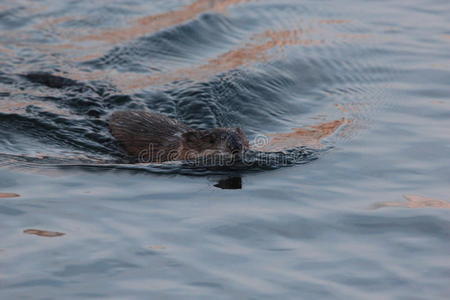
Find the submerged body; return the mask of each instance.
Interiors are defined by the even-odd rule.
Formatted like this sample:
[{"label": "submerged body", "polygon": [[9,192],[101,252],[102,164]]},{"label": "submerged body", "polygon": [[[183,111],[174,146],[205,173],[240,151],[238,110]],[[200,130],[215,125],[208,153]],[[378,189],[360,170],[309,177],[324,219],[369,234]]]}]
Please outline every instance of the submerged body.
[{"label": "submerged body", "polygon": [[249,148],[249,142],[244,132],[239,128],[219,128],[204,130],[196,130],[179,121],[158,113],[143,111],[119,111],[113,113],[109,120],[109,127],[112,134],[118,141],[130,157],[139,162],[160,162],[176,160],[188,160],[207,155],[222,154],[224,153],[238,155]]}]

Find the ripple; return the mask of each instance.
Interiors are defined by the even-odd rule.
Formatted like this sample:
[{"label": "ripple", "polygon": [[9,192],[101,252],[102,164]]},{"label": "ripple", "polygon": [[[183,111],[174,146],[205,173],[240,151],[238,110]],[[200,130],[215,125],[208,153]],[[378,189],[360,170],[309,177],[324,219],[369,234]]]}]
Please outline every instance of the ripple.
[{"label": "ripple", "polygon": [[[248,135],[267,134],[274,143],[271,150],[281,151],[305,146],[319,148],[326,144],[350,141],[361,129],[369,126],[372,115],[383,100],[383,88],[392,73],[392,69],[377,62],[380,55],[376,50],[377,36],[367,32],[362,24],[350,19],[325,17],[313,6],[246,1],[208,1],[198,0],[170,11],[135,18],[131,11],[125,22],[118,22],[114,29],[97,28],[94,33],[75,36],[64,32],[77,17],[73,15],[57,16],[47,22],[33,26],[38,36],[51,29],[59,39],[58,43],[25,42],[25,49],[44,51],[44,56],[31,52],[30,60],[38,59],[40,63],[55,64],[60,68],[50,81],[31,76],[38,73],[23,72],[32,85],[7,75],[13,81],[3,83],[16,100],[3,102],[0,107],[1,119],[11,121],[0,125],[2,131],[19,130],[36,142],[35,146],[21,145],[24,154],[36,159],[39,165],[41,155],[56,158],[93,157],[108,163],[123,156],[107,129],[107,116],[116,109],[152,109],[178,119],[195,128],[230,127],[243,127]],[[52,58],[59,57],[70,60],[86,50],[85,45],[94,40],[114,47],[94,58],[95,53],[91,53],[89,58],[76,59],[67,64]],[[27,70],[30,64],[29,60],[20,62],[16,70]],[[10,147],[16,140],[3,145],[6,154],[15,154]],[[23,88],[22,101],[17,101],[17,85]],[[20,57],[20,52],[6,54]],[[320,125],[313,122],[320,115]],[[336,124],[333,129],[325,124]],[[268,6],[274,11],[268,15]]]}]

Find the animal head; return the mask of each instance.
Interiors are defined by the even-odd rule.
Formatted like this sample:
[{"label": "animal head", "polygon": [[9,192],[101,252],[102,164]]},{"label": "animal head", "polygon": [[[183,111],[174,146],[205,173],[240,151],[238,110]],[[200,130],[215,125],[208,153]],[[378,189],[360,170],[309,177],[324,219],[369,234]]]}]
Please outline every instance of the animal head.
[{"label": "animal head", "polygon": [[249,148],[249,142],[244,132],[239,128],[214,128],[216,129],[203,130],[189,131],[182,134],[183,144],[186,149],[200,153],[226,153],[237,154]]}]

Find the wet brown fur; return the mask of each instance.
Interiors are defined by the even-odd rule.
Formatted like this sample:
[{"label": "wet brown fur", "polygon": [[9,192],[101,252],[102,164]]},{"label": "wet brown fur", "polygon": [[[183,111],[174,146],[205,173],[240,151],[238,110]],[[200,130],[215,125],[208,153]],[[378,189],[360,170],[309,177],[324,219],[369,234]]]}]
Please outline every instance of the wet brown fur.
[{"label": "wet brown fur", "polygon": [[197,130],[193,129],[181,122],[158,113],[143,111],[119,111],[113,113],[109,120],[109,127],[112,134],[118,141],[131,158],[140,162],[159,162],[175,160],[183,160],[192,159],[204,155],[218,153],[226,153],[237,154],[249,148],[248,140],[244,132],[239,128],[218,128],[206,130]]}]

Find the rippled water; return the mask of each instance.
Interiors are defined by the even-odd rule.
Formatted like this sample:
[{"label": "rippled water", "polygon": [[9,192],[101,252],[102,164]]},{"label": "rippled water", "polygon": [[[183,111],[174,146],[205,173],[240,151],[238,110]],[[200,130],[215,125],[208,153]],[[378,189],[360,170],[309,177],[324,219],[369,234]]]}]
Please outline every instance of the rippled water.
[{"label": "rippled water", "polygon": [[[367,299],[448,299],[450,271],[450,185],[450,85],[450,3],[446,1],[317,1],[221,0],[41,1],[0,1],[0,228],[3,238],[0,244],[0,298],[5,299]],[[110,112],[127,109],[148,109],[175,117],[195,128],[242,127],[253,141],[262,136],[272,140],[263,151],[301,151],[301,164],[270,164],[269,168],[195,170],[188,162],[163,165],[128,165],[106,126]],[[44,72],[70,79],[56,85],[30,74]]]}]

